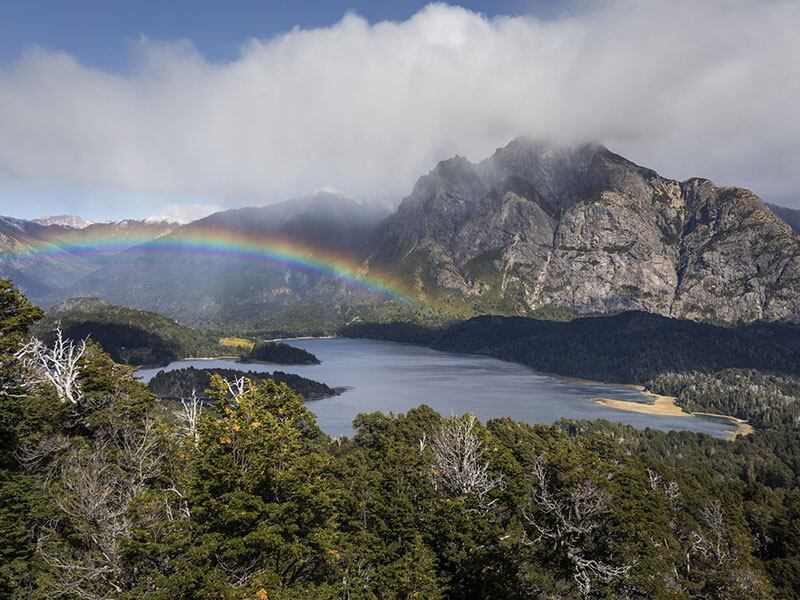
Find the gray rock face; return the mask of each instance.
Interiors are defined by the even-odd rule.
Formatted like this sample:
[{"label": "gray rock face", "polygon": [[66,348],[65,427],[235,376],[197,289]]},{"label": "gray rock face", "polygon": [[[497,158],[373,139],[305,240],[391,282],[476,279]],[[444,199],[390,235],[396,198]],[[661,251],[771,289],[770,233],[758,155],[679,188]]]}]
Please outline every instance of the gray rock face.
[{"label": "gray rock face", "polygon": [[369,261],[413,278],[417,290],[424,297],[458,299],[480,311],[491,312],[499,308],[524,314],[547,308],[577,313],[593,313],[637,309],[678,317],[727,322],[800,319],[800,238],[757,197],[745,189],[718,187],[706,180],[674,181],[638,166],[596,144],[565,149],[517,139],[477,165],[459,157],[445,161],[421,179],[385,227],[383,238]]}]

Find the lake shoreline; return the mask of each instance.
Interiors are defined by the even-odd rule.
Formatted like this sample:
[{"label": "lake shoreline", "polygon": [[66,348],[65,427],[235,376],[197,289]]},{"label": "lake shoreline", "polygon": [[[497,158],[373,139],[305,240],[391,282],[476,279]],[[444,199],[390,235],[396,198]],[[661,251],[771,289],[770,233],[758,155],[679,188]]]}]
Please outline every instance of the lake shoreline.
[{"label": "lake shoreline", "polygon": [[597,397],[591,399],[592,403],[611,409],[649,414],[659,416],[682,417],[709,417],[723,419],[736,425],[736,429],[727,439],[731,440],[753,433],[754,427],[746,421],[733,416],[714,413],[686,411],[677,404],[677,398],[658,394],[647,390],[642,385],[631,385],[645,396],[652,398],[653,402],[645,403],[637,402],[633,400],[623,400]]},{"label": "lake shoreline", "polygon": [[[441,362],[448,363],[443,354],[457,361],[462,359],[469,363],[477,359],[488,359],[521,368],[534,380],[542,378],[561,385],[572,384],[574,390],[565,394],[575,396],[579,404],[597,407],[593,414],[572,414],[579,411],[567,401],[562,407],[552,403],[547,394],[565,393],[561,390],[551,390],[548,382],[529,384],[530,388],[548,390],[534,409],[530,409],[528,388],[520,391],[513,384],[510,391],[504,388],[505,380],[498,388],[500,396],[492,396],[491,404],[507,402],[510,397],[514,403],[498,414],[486,409],[487,400],[475,403],[474,396],[486,380],[482,375],[475,385],[462,390],[460,398],[452,398],[452,385],[441,392],[444,402],[452,402],[435,410],[448,411],[469,411],[486,419],[505,416],[533,423],[548,423],[562,418],[583,419],[606,419],[627,423],[639,428],[654,427],[658,429],[698,431],[724,439],[747,434],[752,430],[750,426],[725,415],[693,415],[680,409],[671,397],[659,397],[636,383],[607,382],[536,370],[525,364],[484,354],[440,351],[421,344],[339,336],[299,337],[279,339],[284,342],[296,342],[299,347],[316,354],[326,347],[318,344],[376,344],[380,347],[366,349],[356,366],[355,379],[343,378],[338,355],[329,355],[330,364],[314,365],[279,365],[257,361],[242,363],[239,356],[186,359],[204,363],[220,360],[232,363],[225,368],[254,369],[275,368],[308,377],[345,390],[336,390],[344,400],[335,404],[353,415],[345,419],[339,409],[325,409],[326,418],[336,423],[336,431],[327,433],[347,435],[351,430],[350,420],[362,412],[382,411],[401,412],[429,402],[430,388],[410,402],[405,380],[398,381],[396,388],[384,389],[382,381],[396,377],[401,367],[393,357],[383,376],[378,374],[383,365],[379,359],[376,364],[378,371],[370,370],[368,374],[360,372],[365,363],[383,355],[383,345],[398,349],[406,346],[406,350],[393,350],[391,356],[417,353],[420,348],[442,358],[431,357],[425,360],[425,367]],[[686,416],[713,417],[718,421],[714,427],[690,425]],[[672,425],[657,422],[661,419],[673,419]],[[387,404],[386,399],[391,396],[394,402]],[[371,386],[376,389],[366,396]],[[445,377],[453,378],[449,370]],[[729,426],[735,423],[736,431]]]}]

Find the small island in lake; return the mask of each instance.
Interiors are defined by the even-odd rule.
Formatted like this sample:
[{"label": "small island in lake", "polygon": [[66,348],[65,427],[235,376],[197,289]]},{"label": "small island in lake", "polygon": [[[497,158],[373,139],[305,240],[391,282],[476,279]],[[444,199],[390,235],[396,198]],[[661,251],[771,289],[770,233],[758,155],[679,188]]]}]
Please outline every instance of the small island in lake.
[{"label": "small island in lake", "polygon": [[311,353],[303,349],[291,346],[281,342],[263,342],[257,344],[247,353],[240,357],[240,362],[264,362],[289,365],[313,365],[320,364],[319,359]]},{"label": "small island in lake", "polygon": [[215,373],[226,379],[231,380],[244,377],[257,381],[272,379],[278,383],[284,383],[295,392],[300,395],[306,400],[317,400],[341,394],[342,388],[333,388],[325,384],[293,374],[276,371],[272,373],[266,372],[244,371],[232,369],[218,369],[210,368],[199,369],[191,367],[167,371],[160,371],[149,381],[148,386],[155,395],[162,399],[175,399],[189,397],[194,389],[198,395],[203,396],[206,389],[210,388],[210,380],[211,374]]}]

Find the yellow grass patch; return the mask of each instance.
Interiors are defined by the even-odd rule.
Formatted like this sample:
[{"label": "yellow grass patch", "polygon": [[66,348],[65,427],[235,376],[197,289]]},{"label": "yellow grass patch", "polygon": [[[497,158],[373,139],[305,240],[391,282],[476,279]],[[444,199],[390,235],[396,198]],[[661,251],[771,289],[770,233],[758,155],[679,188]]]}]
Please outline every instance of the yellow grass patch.
[{"label": "yellow grass patch", "polygon": [[252,349],[255,345],[254,342],[244,338],[230,337],[223,337],[219,339],[219,344],[224,347],[239,348],[244,348],[248,350]]}]

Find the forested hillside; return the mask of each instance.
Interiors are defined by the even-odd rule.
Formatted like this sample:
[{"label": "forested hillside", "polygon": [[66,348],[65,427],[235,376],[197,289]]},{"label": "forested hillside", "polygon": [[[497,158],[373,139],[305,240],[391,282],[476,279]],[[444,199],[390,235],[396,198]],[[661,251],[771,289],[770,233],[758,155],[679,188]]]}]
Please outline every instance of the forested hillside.
[{"label": "forested hillside", "polygon": [[72,339],[82,339],[89,337],[100,345],[116,362],[133,365],[165,365],[177,359],[189,357],[204,357],[233,354],[230,349],[222,348],[216,339],[205,333],[182,325],[171,319],[155,313],[118,306],[96,298],[74,298],[51,309],[35,329],[37,334],[47,340],[51,338],[56,324],[60,323],[65,336]]},{"label": "forested hillside", "polygon": [[420,343],[441,351],[484,354],[524,364],[540,371],[612,382],[643,384],[662,372],[691,370],[714,371],[729,368],[765,369],[800,375],[800,326],[794,324],[758,323],[736,327],[722,327],[634,311],[611,316],[587,317],[566,322],[557,322],[518,317],[481,316],[441,329],[432,329],[399,323],[382,324],[359,323],[343,328],[340,333],[345,336]]},{"label": "forested hillside", "polygon": [[794,395],[797,379],[726,373],[690,379],[660,382],[703,406],[713,403],[715,385],[738,387],[737,376],[750,382],[748,398],[773,413],[753,435],[730,442],[699,434],[643,431],[603,422],[564,422],[540,427],[498,418],[484,426],[469,416],[444,418],[423,405],[405,415],[359,415],[353,439],[332,440],[317,428],[314,416],[286,385],[268,381],[237,383],[213,376],[209,408],[187,400],[177,414],[164,408],[128,368],[116,364],[94,344],[83,347],[66,339],[56,347],[26,342],[28,332],[42,314],[6,282],[0,283],[0,439],[0,596],[11,598],[252,598],[263,599],[696,598],[759,599],[800,597],[800,492],[797,479],[798,437],[795,403],[774,398]]}]

